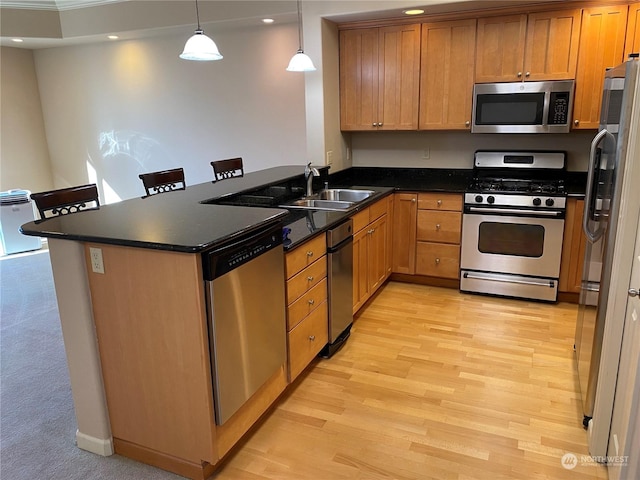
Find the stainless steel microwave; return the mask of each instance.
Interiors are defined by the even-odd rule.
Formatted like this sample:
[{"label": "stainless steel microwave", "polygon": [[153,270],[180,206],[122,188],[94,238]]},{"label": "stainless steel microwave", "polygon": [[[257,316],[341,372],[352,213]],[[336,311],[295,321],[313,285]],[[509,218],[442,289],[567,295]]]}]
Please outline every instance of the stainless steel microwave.
[{"label": "stainless steel microwave", "polygon": [[573,104],[574,86],[574,80],[555,81],[477,84],[474,86],[473,101],[473,116],[471,132],[476,133],[567,133],[570,129],[570,121]]}]

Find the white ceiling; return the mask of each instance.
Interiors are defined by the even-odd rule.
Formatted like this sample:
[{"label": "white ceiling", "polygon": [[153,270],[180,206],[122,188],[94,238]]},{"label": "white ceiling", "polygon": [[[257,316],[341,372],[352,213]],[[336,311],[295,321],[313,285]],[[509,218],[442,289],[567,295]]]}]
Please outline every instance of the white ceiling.
[{"label": "white ceiling", "polygon": [[[174,33],[188,34],[193,31],[195,24],[195,0],[0,0],[0,45],[22,48],[35,49],[107,41],[107,35],[114,34],[125,40]],[[303,7],[337,22],[399,17],[403,9],[420,5],[429,13],[435,13],[498,7],[516,4],[547,3],[567,3],[562,0],[336,0],[304,0]],[[279,23],[297,22],[296,0],[198,0],[201,23],[205,29],[237,29],[261,24],[261,19],[267,17],[273,18]],[[24,38],[23,43],[15,43],[11,40],[16,37]]]}]

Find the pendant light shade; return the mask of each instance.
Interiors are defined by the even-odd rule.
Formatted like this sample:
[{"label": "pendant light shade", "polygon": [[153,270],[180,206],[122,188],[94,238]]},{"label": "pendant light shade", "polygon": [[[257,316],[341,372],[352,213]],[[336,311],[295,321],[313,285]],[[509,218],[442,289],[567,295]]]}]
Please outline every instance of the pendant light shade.
[{"label": "pendant light shade", "polygon": [[189,38],[186,43],[183,52],[179,55],[181,59],[200,61],[210,61],[222,59],[223,57],[220,53],[217,46],[213,40],[204,34],[204,32],[200,26],[199,17],[198,4],[196,0],[197,29],[195,31],[194,35]]},{"label": "pendant light shade", "polygon": [[316,69],[311,59],[303,52],[302,31],[301,0],[297,0],[298,26],[299,48],[296,54],[292,57],[286,70],[288,71],[301,72],[315,71]]}]

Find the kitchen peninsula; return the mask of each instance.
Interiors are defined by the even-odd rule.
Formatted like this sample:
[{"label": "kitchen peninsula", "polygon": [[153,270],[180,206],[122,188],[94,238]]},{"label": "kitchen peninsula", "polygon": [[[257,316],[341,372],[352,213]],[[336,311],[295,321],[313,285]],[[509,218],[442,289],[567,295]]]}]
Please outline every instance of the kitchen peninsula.
[{"label": "kitchen peninsula", "polygon": [[[87,211],[23,225],[24,234],[48,237],[52,265],[78,423],[77,444],[81,448],[107,456],[115,452],[191,478],[207,478],[237,442],[277,399],[290,382],[285,364],[223,425],[215,425],[209,337],[201,253],[281,222],[292,230],[283,247],[290,253],[350,216],[357,217],[384,198],[390,206],[393,190],[461,194],[469,181],[470,170],[351,169],[329,176],[326,167],[320,169],[316,190],[323,184],[366,187],[376,192],[369,200],[348,211],[290,211],[280,208],[258,208],[218,204],[234,195],[271,186],[284,186],[294,191],[304,185],[303,166],[276,167],[225,182],[197,184],[182,190],[146,198],[137,198]],[[92,273],[90,247],[101,249],[105,274]],[[388,209],[388,225],[394,224],[393,212]],[[389,228],[386,241],[393,243]]]}]

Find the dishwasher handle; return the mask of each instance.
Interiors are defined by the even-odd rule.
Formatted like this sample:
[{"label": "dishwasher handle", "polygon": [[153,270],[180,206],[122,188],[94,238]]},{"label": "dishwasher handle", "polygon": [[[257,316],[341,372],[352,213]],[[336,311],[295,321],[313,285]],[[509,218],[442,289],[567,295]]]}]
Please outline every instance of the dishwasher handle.
[{"label": "dishwasher handle", "polygon": [[282,249],[283,239],[281,222],[269,227],[263,228],[256,232],[241,237],[231,242],[214,249],[207,251],[202,254],[202,263],[204,280],[211,281],[241,266],[259,256],[275,248]]}]

